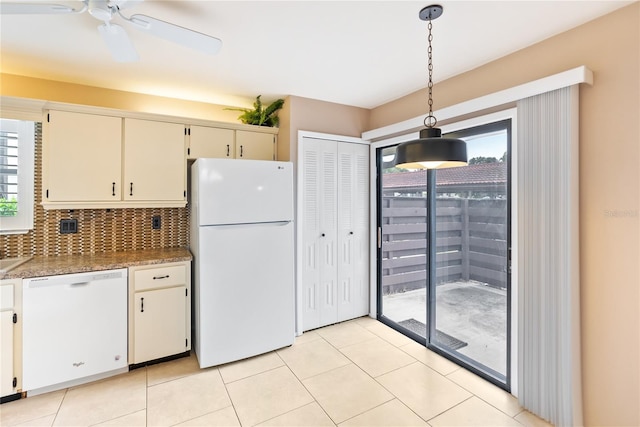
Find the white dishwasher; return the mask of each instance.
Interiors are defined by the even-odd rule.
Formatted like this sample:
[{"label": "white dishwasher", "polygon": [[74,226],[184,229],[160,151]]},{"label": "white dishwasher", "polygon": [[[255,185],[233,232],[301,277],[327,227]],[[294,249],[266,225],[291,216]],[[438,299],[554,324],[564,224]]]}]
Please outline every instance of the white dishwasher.
[{"label": "white dishwasher", "polygon": [[127,366],[127,269],[92,272],[23,279],[23,390],[36,394],[70,386],[105,376],[112,371],[124,371]]}]

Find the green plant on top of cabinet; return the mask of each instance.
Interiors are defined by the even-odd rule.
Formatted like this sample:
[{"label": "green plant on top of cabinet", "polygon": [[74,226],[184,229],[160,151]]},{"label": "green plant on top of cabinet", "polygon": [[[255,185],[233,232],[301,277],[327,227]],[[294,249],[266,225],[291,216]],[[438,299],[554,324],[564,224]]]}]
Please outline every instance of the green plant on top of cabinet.
[{"label": "green plant on top of cabinet", "polygon": [[51,110],[47,115],[43,144],[43,205],[46,209],[53,208],[148,207],[181,207],[186,205],[186,180],[185,125],[167,122]]},{"label": "green plant on top of cabinet", "polygon": [[180,354],[190,350],[191,346],[190,338],[191,332],[191,282],[190,261],[164,264],[129,267],[129,364],[138,364],[165,357]]},{"label": "green plant on top of cabinet", "polygon": [[189,130],[188,159],[207,158],[226,158],[260,160],[275,160],[275,148],[276,136],[272,133],[268,133],[226,129],[192,125]]}]

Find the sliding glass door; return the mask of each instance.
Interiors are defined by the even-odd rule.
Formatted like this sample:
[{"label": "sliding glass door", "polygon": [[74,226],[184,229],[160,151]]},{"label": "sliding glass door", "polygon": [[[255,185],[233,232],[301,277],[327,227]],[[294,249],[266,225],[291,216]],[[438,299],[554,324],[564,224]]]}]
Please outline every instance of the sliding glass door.
[{"label": "sliding glass door", "polygon": [[510,236],[509,176],[510,124],[509,120],[458,131],[448,136],[464,139],[467,143],[469,166],[437,170],[400,170],[392,166],[395,146],[378,149],[378,217],[380,240],[379,248],[378,311],[381,320],[432,349],[482,375],[505,388],[509,387],[509,357],[510,291],[509,258]]},{"label": "sliding glass door", "polygon": [[427,224],[426,220],[427,200],[426,170],[411,172],[393,167],[395,146],[378,149],[378,197],[379,251],[379,291],[378,312],[419,342],[426,343],[427,331],[426,325],[427,311],[427,274],[429,270],[427,263]]}]

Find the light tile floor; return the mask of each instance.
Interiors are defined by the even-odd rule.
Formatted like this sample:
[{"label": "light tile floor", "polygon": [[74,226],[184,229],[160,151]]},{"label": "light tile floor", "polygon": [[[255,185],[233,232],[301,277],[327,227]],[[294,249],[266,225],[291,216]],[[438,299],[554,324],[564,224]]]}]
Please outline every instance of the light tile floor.
[{"label": "light tile floor", "polygon": [[86,426],[93,425],[116,426],[336,426],[509,426],[549,426],[544,421],[522,409],[514,397],[371,318],[366,317],[308,332],[297,338],[293,346],[249,359],[201,371],[194,356],[154,365],[100,381],[0,405],[0,426]]}]

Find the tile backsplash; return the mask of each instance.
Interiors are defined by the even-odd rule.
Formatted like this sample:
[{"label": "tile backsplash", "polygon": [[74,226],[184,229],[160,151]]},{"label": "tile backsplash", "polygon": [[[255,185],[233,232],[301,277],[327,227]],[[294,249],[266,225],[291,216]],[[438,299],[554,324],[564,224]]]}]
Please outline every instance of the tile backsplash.
[{"label": "tile backsplash", "polygon": [[[37,124],[36,133],[35,151],[34,214],[34,229],[25,234],[0,236],[0,258],[4,258],[35,255],[50,256],[94,253],[177,247],[187,247],[189,243],[189,208],[152,208],[45,210],[41,207],[42,183],[42,137],[41,124]],[[78,219],[78,232],[74,234],[60,234],[60,219]],[[152,216],[161,216],[161,229],[152,229]]]}]

